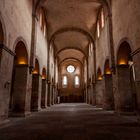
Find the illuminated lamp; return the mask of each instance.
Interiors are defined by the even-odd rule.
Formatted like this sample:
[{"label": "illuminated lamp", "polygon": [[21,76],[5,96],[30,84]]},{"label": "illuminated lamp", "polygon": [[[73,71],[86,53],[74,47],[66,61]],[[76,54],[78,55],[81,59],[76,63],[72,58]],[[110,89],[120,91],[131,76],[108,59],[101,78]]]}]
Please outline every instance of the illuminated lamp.
[{"label": "illuminated lamp", "polygon": [[27,64],[26,61],[26,59],[24,58],[20,58],[19,57],[18,62],[19,65],[23,65]]},{"label": "illuminated lamp", "polygon": [[120,59],[119,61],[119,65],[127,65],[127,63],[125,59]]},{"label": "illuminated lamp", "polygon": [[42,80],[45,80],[46,78],[46,76],[44,75],[42,75]]},{"label": "illuminated lamp", "polygon": [[98,80],[100,81],[104,79],[103,78],[102,76],[98,76]]},{"label": "illuminated lamp", "polygon": [[38,71],[37,70],[33,70],[32,74],[38,74]]},{"label": "illuminated lamp", "polygon": [[111,70],[109,69],[107,69],[105,73],[105,74],[110,75],[112,74]]}]

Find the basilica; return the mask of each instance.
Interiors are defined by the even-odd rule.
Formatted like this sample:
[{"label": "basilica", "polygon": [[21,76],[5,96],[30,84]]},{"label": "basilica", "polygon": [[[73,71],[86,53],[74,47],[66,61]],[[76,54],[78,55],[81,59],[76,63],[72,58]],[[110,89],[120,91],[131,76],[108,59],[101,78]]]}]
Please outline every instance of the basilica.
[{"label": "basilica", "polygon": [[140,0],[0,0],[0,140],[68,140],[132,140],[139,140],[140,136],[140,44]]}]

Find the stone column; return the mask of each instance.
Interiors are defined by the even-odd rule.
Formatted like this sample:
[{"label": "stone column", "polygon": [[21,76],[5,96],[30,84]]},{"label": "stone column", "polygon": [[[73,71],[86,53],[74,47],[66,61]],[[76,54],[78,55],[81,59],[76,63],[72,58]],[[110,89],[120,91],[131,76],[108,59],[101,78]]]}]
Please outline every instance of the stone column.
[{"label": "stone column", "polygon": [[46,79],[42,79],[42,87],[41,100],[41,108],[45,108],[46,106]]},{"label": "stone column", "polygon": [[93,98],[92,85],[90,85],[89,90],[89,104],[92,105],[93,99]]},{"label": "stone column", "polygon": [[46,80],[46,87],[45,100],[45,108],[47,108],[48,96],[48,85]]},{"label": "stone column", "polygon": [[90,88],[88,84],[87,91],[87,104],[90,104]]},{"label": "stone column", "polygon": [[85,91],[86,102],[88,105],[88,86],[87,88],[86,86]]},{"label": "stone column", "polygon": [[12,82],[13,86],[12,95],[11,110],[10,116],[25,116],[26,112],[25,107],[27,102],[26,101],[27,87],[27,83],[28,69],[28,65],[17,65],[16,67],[15,65],[15,70],[14,75],[13,84]]},{"label": "stone column", "polygon": [[51,105],[51,94],[50,96],[51,90],[50,92],[51,89],[50,88],[51,84],[50,86],[50,81],[48,81],[48,92],[47,96],[48,94],[47,99],[47,106],[50,107]]},{"label": "stone column", "polygon": [[114,109],[114,99],[113,90],[112,75],[110,74],[105,74],[104,77],[103,81],[104,83],[104,88],[103,103],[103,108],[106,110],[110,110]]},{"label": "stone column", "polygon": [[54,105],[54,86],[55,85],[51,84],[51,105]]},{"label": "stone column", "polygon": [[0,56],[1,54],[0,61],[0,124],[6,122],[8,117],[9,107],[10,94],[11,82],[12,75],[13,59],[15,54],[5,46],[2,44],[0,44]]},{"label": "stone column", "polygon": [[38,74],[33,74],[32,85],[32,89],[31,104],[31,110],[34,111],[39,111],[41,108],[41,80],[42,80],[40,75]]},{"label": "stone column", "polygon": [[137,50],[132,53],[134,65],[134,70],[135,74],[134,72],[135,77],[134,81],[135,80],[136,91],[137,105],[136,105],[138,116],[139,114],[139,121],[140,119],[140,61],[139,63],[140,59],[140,48],[137,49]]},{"label": "stone column", "polygon": [[118,108],[117,106],[119,113],[128,112],[133,112],[134,110],[133,98],[132,93],[130,78],[130,73],[129,66],[127,65],[120,65],[118,66],[117,67],[117,89],[118,87],[117,92],[118,92],[117,95],[118,100],[117,98],[117,100],[118,104],[117,102]]},{"label": "stone column", "polygon": [[103,81],[102,80],[100,81],[98,80],[96,84],[96,105],[98,106],[102,106],[103,104]]},{"label": "stone column", "polygon": [[58,86],[54,85],[54,104],[57,104],[57,100],[58,94],[57,87]]},{"label": "stone column", "polygon": [[92,92],[93,90],[92,95],[92,105],[95,106],[96,104],[96,84],[93,83],[92,86]]}]

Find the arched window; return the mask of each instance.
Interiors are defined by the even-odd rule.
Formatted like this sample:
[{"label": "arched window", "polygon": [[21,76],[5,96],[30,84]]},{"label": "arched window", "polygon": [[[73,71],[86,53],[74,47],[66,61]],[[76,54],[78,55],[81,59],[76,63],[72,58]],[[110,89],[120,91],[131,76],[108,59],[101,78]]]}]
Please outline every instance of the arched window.
[{"label": "arched window", "polygon": [[75,83],[75,87],[78,88],[80,85],[80,81],[79,76],[75,76],[74,83]]},{"label": "arched window", "polygon": [[101,14],[101,27],[103,28],[105,24],[105,20],[104,9],[102,7]]},{"label": "arched window", "polygon": [[46,24],[44,24],[44,35],[46,38]]},{"label": "arched window", "polygon": [[63,88],[67,87],[68,83],[68,81],[67,76],[63,76],[63,79],[62,84]]},{"label": "arched window", "polygon": [[43,16],[42,11],[40,8],[39,20],[40,26],[42,30],[42,28]]},{"label": "arched window", "polygon": [[91,54],[91,46],[89,44],[89,57]]},{"label": "arched window", "polygon": [[47,33],[46,35],[47,31],[47,24],[45,14],[43,8],[39,8],[37,12],[38,22],[43,33],[44,37],[46,37]]},{"label": "arched window", "polygon": [[97,25],[97,36],[99,39],[100,35],[100,25],[98,20]]}]

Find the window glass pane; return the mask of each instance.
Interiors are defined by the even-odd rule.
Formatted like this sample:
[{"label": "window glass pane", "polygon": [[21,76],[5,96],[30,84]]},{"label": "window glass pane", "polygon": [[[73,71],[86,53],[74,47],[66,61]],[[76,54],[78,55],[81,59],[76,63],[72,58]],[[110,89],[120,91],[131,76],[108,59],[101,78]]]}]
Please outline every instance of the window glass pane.
[{"label": "window glass pane", "polygon": [[63,76],[62,86],[63,88],[67,88],[68,83],[68,79],[67,76]]},{"label": "window glass pane", "polygon": [[79,87],[80,83],[80,80],[78,76],[75,76],[75,87]]},{"label": "window glass pane", "polygon": [[67,80],[67,76],[64,76],[63,79],[63,85],[66,86],[68,82]]},{"label": "window glass pane", "polygon": [[79,85],[79,77],[77,75],[75,78],[75,85]]},{"label": "window glass pane", "polygon": [[104,27],[105,23],[104,10],[102,8],[101,15],[101,23],[102,29]]},{"label": "window glass pane", "polygon": [[100,27],[99,22],[98,20],[97,27],[97,35],[99,39],[100,36]]}]

